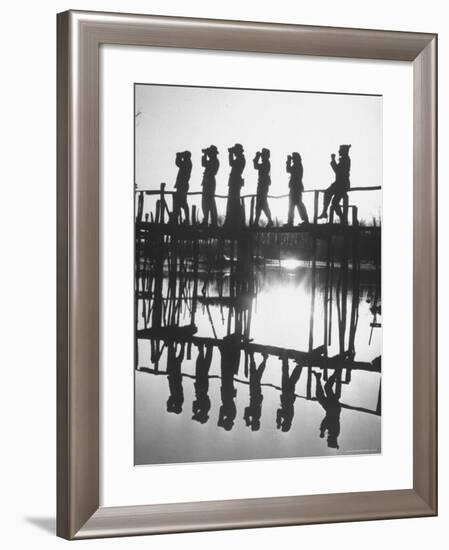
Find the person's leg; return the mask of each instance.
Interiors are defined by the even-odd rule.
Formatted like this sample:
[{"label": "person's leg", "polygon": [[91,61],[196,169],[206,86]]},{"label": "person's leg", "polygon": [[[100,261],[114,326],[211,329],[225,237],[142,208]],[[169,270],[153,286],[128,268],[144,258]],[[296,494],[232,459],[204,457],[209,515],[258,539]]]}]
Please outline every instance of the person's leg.
[{"label": "person's leg", "polygon": [[212,196],[210,200],[209,210],[211,218],[211,224],[215,226],[217,225],[217,217],[218,219],[217,213],[217,209],[216,204],[215,197]]},{"label": "person's leg", "polygon": [[178,223],[179,219],[180,211],[179,203],[179,199],[176,193],[173,196],[173,219],[175,223]]},{"label": "person's leg", "polygon": [[206,354],[204,360],[205,364],[207,365],[207,369],[209,369],[211,364],[213,352],[213,347],[212,345],[208,345],[206,348]]},{"label": "person's leg", "polygon": [[[341,391],[341,388],[339,392],[338,389],[338,379],[339,371],[335,370],[333,374],[329,377],[324,386],[324,389],[328,398],[331,399],[336,398],[334,399],[339,399]],[[336,384],[336,389],[333,388],[334,384]]]},{"label": "person's leg", "polygon": [[309,220],[307,211],[305,206],[302,200],[302,194],[299,196],[298,207],[299,214],[303,222],[309,223]]},{"label": "person's leg", "polygon": [[255,217],[254,224],[257,226],[259,222],[261,211],[262,210],[261,205],[261,199],[259,195],[257,195],[256,200]]},{"label": "person's leg", "polygon": [[343,212],[342,208],[341,207],[341,201],[345,201],[346,198],[347,200],[347,194],[343,191],[344,192],[338,191],[340,192],[335,193],[334,197],[332,201],[332,207],[337,215],[338,215],[342,223],[347,223],[347,212]]},{"label": "person's leg", "polygon": [[294,195],[290,191],[289,199],[288,218],[288,225],[292,225],[293,224],[294,216],[295,203],[294,199]]},{"label": "person's leg", "polygon": [[290,381],[293,389],[293,391],[301,375],[303,369],[302,365],[296,365],[294,368],[292,373],[290,377]]},{"label": "person's leg", "polygon": [[321,373],[317,373],[314,371],[312,371],[315,376],[316,380],[316,398],[319,403],[325,408],[326,400],[326,396],[325,396],[321,382]]},{"label": "person's leg", "polygon": [[323,206],[322,212],[320,216],[319,215],[319,219],[328,217],[328,210],[332,197],[335,192],[335,182],[329,186],[324,193]]},{"label": "person's leg", "polygon": [[203,218],[203,222],[206,226],[207,225],[209,216],[209,210],[208,199],[205,193],[203,191],[201,205],[202,206]]},{"label": "person's leg", "polygon": [[264,354],[263,359],[259,366],[257,370],[258,378],[259,384],[260,382],[266,367],[266,364],[268,356],[267,354]]},{"label": "person's leg", "polygon": [[183,197],[182,208],[183,209],[186,223],[189,224],[189,209],[187,201],[187,196]]},{"label": "person's leg", "polygon": [[263,206],[263,210],[267,218],[269,226],[273,224],[271,216],[271,212],[269,207],[268,202],[267,196],[264,197]]}]

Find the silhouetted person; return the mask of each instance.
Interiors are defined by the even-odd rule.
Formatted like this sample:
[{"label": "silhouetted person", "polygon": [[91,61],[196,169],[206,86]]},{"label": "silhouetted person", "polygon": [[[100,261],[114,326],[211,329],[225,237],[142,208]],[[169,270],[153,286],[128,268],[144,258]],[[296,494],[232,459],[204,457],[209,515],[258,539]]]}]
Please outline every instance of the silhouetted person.
[{"label": "silhouetted person", "polygon": [[[326,412],[325,416],[320,425],[320,437],[323,438],[327,429],[327,447],[339,449],[338,442],[338,438],[340,431],[340,420],[341,406],[340,402],[341,392],[341,386],[337,380],[337,371],[335,370],[332,376],[324,383],[324,392],[321,383],[321,373],[313,372],[316,378],[316,398]],[[336,391],[333,390],[334,383],[336,383]]]},{"label": "silhouetted person", "polygon": [[167,359],[167,370],[170,395],[167,401],[166,408],[167,406],[167,412],[171,412],[178,414],[182,412],[182,407],[184,400],[181,367],[184,356],[184,344],[182,344],[180,353],[177,356],[177,344],[175,343],[168,344]]},{"label": "silhouetted person", "polygon": [[349,150],[352,145],[340,145],[339,152],[339,159],[337,163],[335,159],[335,154],[331,154],[331,160],[330,164],[335,174],[335,180],[325,192],[324,195],[323,210],[318,219],[327,218],[329,205],[332,201],[331,207],[337,214],[342,221],[343,219],[343,213],[340,206],[340,201],[345,198],[350,187],[350,173],[351,161],[349,155]]},{"label": "silhouetted person", "polygon": [[245,407],[244,418],[246,426],[251,426],[251,431],[258,431],[260,428],[260,421],[262,409],[262,403],[263,399],[261,383],[262,377],[265,370],[268,356],[267,354],[263,354],[263,359],[258,368],[254,360],[254,356],[251,352],[250,357],[249,390],[250,392],[249,406]]},{"label": "silhouetted person", "polygon": [[183,210],[186,224],[189,224],[189,209],[187,201],[187,195],[189,188],[189,184],[192,168],[191,154],[190,151],[177,152],[175,162],[178,168],[178,172],[175,184],[176,191],[174,197],[174,219],[177,221],[181,219],[181,210]]},{"label": "silhouetted person", "polygon": [[204,347],[202,344],[198,346],[198,355],[196,363],[195,382],[194,381],[195,395],[195,399],[192,405],[192,410],[193,414],[192,419],[204,424],[209,418],[209,413],[211,406],[211,402],[208,395],[209,385],[209,372],[211,364],[213,352],[213,348],[210,344],[206,348],[206,354],[204,354]]},{"label": "silhouetted person", "polygon": [[291,427],[294,414],[294,403],[296,399],[295,391],[296,385],[300,377],[302,370],[302,366],[297,365],[295,366],[291,375],[289,373],[289,365],[287,356],[285,354],[282,358],[282,376],[280,401],[281,406],[277,411],[276,422],[277,428],[285,432],[289,431]]},{"label": "silhouetted person", "polygon": [[217,210],[215,198],[216,186],[216,181],[215,177],[219,168],[218,151],[216,145],[212,145],[208,148],[202,150],[202,156],[201,163],[204,169],[202,184],[202,200],[203,224],[207,225],[210,217],[211,223],[213,225],[217,225]]},{"label": "silhouetted person", "polygon": [[228,149],[228,153],[229,163],[231,167],[231,171],[229,177],[227,206],[225,223],[227,225],[239,226],[245,224],[240,196],[241,187],[245,184],[242,176],[246,162],[242,145],[238,143]]},{"label": "silhouetted person", "polygon": [[237,340],[232,335],[224,338],[220,347],[221,355],[221,394],[222,404],[219,411],[218,427],[222,427],[227,431],[232,429],[236,415],[236,406],[234,400],[237,392],[234,386],[234,377],[238,371],[240,359],[240,349]]},{"label": "silhouetted person", "polygon": [[296,207],[303,223],[309,223],[307,211],[302,199],[302,194],[304,190],[303,181],[303,168],[301,156],[298,152],[293,152],[292,155],[287,155],[286,170],[290,175],[289,186],[289,202],[288,221],[287,225],[293,225],[295,212]]},{"label": "silhouetted person", "polygon": [[262,212],[265,214],[268,220],[268,225],[272,226],[273,224],[267,198],[269,187],[271,184],[271,174],[270,151],[264,147],[261,152],[257,152],[253,160],[254,167],[258,172],[257,194],[256,199],[255,221],[255,225],[258,225],[260,216]]}]

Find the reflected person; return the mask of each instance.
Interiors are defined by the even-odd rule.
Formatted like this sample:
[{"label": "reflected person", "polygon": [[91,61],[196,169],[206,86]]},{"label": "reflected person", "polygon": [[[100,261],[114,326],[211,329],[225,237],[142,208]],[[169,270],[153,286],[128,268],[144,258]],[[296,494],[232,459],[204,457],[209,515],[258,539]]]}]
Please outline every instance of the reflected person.
[{"label": "reflected person", "polygon": [[211,145],[207,148],[202,150],[202,156],[201,163],[204,169],[202,184],[202,197],[203,225],[208,225],[210,216],[210,225],[217,226],[217,210],[215,197],[216,187],[216,175],[219,169],[218,150],[215,145]]},{"label": "reflected person", "polygon": [[268,193],[271,182],[271,174],[270,151],[269,149],[263,148],[262,150],[257,152],[253,160],[253,166],[258,172],[258,177],[256,201],[255,220],[255,225],[258,226],[261,213],[263,212],[267,218],[268,222],[267,226],[273,226],[270,209],[268,203]]},{"label": "reflected person", "polygon": [[238,372],[240,360],[240,348],[237,341],[231,337],[225,337],[220,345],[221,359],[221,395],[222,405],[220,406],[218,424],[219,427],[223,427],[227,432],[232,429],[236,415],[236,410],[235,399],[237,392],[234,385],[234,377]]},{"label": "reflected person", "polygon": [[167,412],[172,412],[179,415],[182,411],[182,407],[184,400],[181,366],[184,358],[184,344],[181,344],[181,349],[178,355],[177,352],[177,344],[172,342],[167,345],[168,348],[167,353],[167,375],[169,386],[170,395],[167,401],[166,408],[167,406]]},{"label": "reflected person", "polygon": [[290,375],[289,370],[289,363],[286,353],[282,358],[282,377],[280,402],[281,406],[277,411],[276,421],[277,429],[280,429],[284,432],[288,432],[291,427],[294,414],[294,404],[296,399],[295,388],[302,371],[302,366],[296,365]]},{"label": "reflected person", "polygon": [[244,185],[244,180],[242,176],[246,163],[243,146],[237,142],[234,146],[228,149],[228,157],[231,168],[228,185],[228,194],[225,224],[229,226],[241,226],[245,223],[240,194],[242,186]]},{"label": "reflected person", "polygon": [[328,217],[328,213],[329,203],[342,222],[344,217],[340,204],[340,200],[347,198],[347,193],[350,187],[350,176],[351,160],[349,156],[349,150],[352,145],[340,145],[339,152],[339,159],[337,163],[336,159],[336,155],[332,153],[330,164],[335,174],[335,180],[324,193],[323,209],[319,219],[324,219]]},{"label": "reflected person", "polygon": [[208,394],[209,386],[209,372],[211,364],[213,352],[213,346],[211,345],[206,346],[206,353],[204,353],[204,347],[202,343],[198,347],[198,355],[196,363],[196,367],[194,387],[195,391],[195,399],[192,405],[192,419],[203,424],[209,419],[209,413],[211,406],[211,402]]},{"label": "reflected person", "polygon": [[[320,425],[320,437],[323,438],[327,430],[327,444],[329,448],[334,448],[339,449],[338,441],[338,437],[340,433],[340,422],[341,406],[340,402],[341,392],[341,385],[337,377],[338,372],[335,370],[332,376],[324,383],[324,392],[321,382],[321,373],[313,372],[316,378],[316,398],[326,413]],[[333,389],[334,384],[336,384],[336,390]]]},{"label": "reflected person", "polygon": [[292,226],[294,222],[295,209],[297,209],[303,223],[307,224],[309,221],[307,211],[302,199],[302,195],[304,190],[303,181],[303,171],[302,158],[298,152],[293,152],[292,154],[287,156],[286,167],[286,171],[290,174],[289,185],[289,205],[287,226]]},{"label": "reflected person", "polygon": [[262,403],[263,399],[261,383],[262,377],[265,370],[268,356],[267,354],[263,354],[263,360],[257,368],[254,358],[254,354],[250,353],[250,360],[249,385],[250,398],[249,399],[249,406],[245,407],[244,418],[246,426],[250,426],[252,431],[258,431],[260,428],[260,422],[262,410]]},{"label": "reflected person", "polygon": [[175,222],[181,221],[181,210],[183,211],[186,225],[189,223],[189,209],[187,200],[187,196],[189,189],[189,183],[191,175],[192,167],[191,155],[190,151],[185,151],[176,153],[175,163],[178,168],[178,172],[175,184],[175,193],[173,197],[174,206],[173,211]]}]

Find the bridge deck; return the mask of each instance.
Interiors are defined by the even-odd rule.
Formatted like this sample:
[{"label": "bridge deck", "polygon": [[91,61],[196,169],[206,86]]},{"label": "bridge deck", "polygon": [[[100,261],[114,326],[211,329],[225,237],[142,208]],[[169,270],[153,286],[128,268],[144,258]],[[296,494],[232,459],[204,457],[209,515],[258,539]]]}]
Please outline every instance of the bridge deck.
[{"label": "bridge deck", "polygon": [[248,353],[260,353],[275,357],[292,359],[301,365],[308,366],[312,366],[323,369],[341,369],[360,370],[381,373],[381,367],[380,361],[370,362],[353,361],[340,357],[325,357],[321,352],[320,348],[311,352],[306,352],[274,346],[259,344],[249,341],[238,341],[196,336],[190,331],[179,328],[172,329],[168,328],[156,329],[150,328],[146,329],[138,330],[136,335],[138,339],[149,339],[160,340],[164,342],[183,343],[198,345],[211,345],[215,347],[220,347],[226,345],[234,346]]},{"label": "bridge deck", "polygon": [[190,225],[167,223],[155,223],[154,222],[136,222],[136,234],[145,233],[172,236],[186,240],[217,238],[227,239],[231,238],[240,239],[256,234],[287,234],[310,233],[323,238],[333,235],[343,234],[348,232],[371,233],[378,234],[381,228],[377,226],[358,226],[338,224],[322,223],[316,223],[303,224],[295,226],[283,226],[261,227],[253,226],[237,227],[215,226]]}]

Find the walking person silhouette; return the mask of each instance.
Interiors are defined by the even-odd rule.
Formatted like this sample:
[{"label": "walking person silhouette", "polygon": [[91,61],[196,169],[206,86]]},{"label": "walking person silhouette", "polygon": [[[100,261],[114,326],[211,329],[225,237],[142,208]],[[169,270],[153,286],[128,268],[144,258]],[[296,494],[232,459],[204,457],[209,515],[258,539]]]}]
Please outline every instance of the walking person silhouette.
[{"label": "walking person silhouette", "polygon": [[[320,437],[323,438],[327,429],[327,447],[339,449],[338,441],[338,437],[340,433],[340,420],[341,406],[340,402],[341,392],[341,385],[337,379],[337,370],[335,370],[332,376],[324,383],[324,392],[321,382],[321,373],[312,371],[316,378],[316,398],[326,413],[320,425]],[[334,384],[336,384],[336,390],[333,389]]]},{"label": "walking person silhouette", "polygon": [[255,225],[258,226],[261,213],[264,213],[268,220],[268,226],[272,226],[273,224],[267,198],[269,187],[271,184],[271,175],[270,150],[263,148],[262,150],[257,152],[253,160],[253,166],[258,172],[258,178],[256,202]]},{"label": "walking person silhouette", "polygon": [[216,186],[216,181],[215,177],[219,169],[218,150],[215,145],[211,145],[207,148],[202,150],[202,156],[201,163],[204,169],[202,184],[202,200],[203,222],[204,226],[208,224],[210,216],[211,225],[217,226],[217,210],[215,198]]},{"label": "walking person silhouette", "polygon": [[306,208],[302,200],[302,194],[304,190],[303,181],[303,171],[302,158],[298,152],[293,152],[292,154],[287,156],[286,171],[290,174],[289,187],[289,206],[287,226],[292,226],[294,221],[295,209],[296,207],[303,223],[309,223],[309,220]]},{"label": "walking person silhouette", "polygon": [[349,156],[349,150],[352,145],[340,145],[339,150],[339,158],[338,163],[335,159],[336,155],[332,153],[330,164],[335,174],[335,180],[324,193],[323,209],[321,214],[318,219],[326,219],[328,216],[328,211],[329,205],[332,201],[331,207],[339,217],[342,222],[344,221],[344,216],[340,206],[340,201],[347,197],[347,192],[350,187],[350,176],[351,160]]},{"label": "walking person silhouette", "polygon": [[231,171],[229,177],[227,206],[225,224],[231,226],[240,226],[245,224],[240,196],[241,187],[245,184],[242,176],[246,163],[243,146],[237,142],[234,146],[228,149],[228,153],[229,163],[231,167]]},{"label": "walking person silhouette", "polygon": [[185,223],[189,224],[189,209],[187,201],[187,195],[189,188],[189,183],[192,169],[191,152],[189,151],[185,151],[176,153],[175,163],[178,168],[178,172],[175,184],[174,206],[173,211],[175,221],[181,221],[181,210],[183,210],[185,219]]}]

